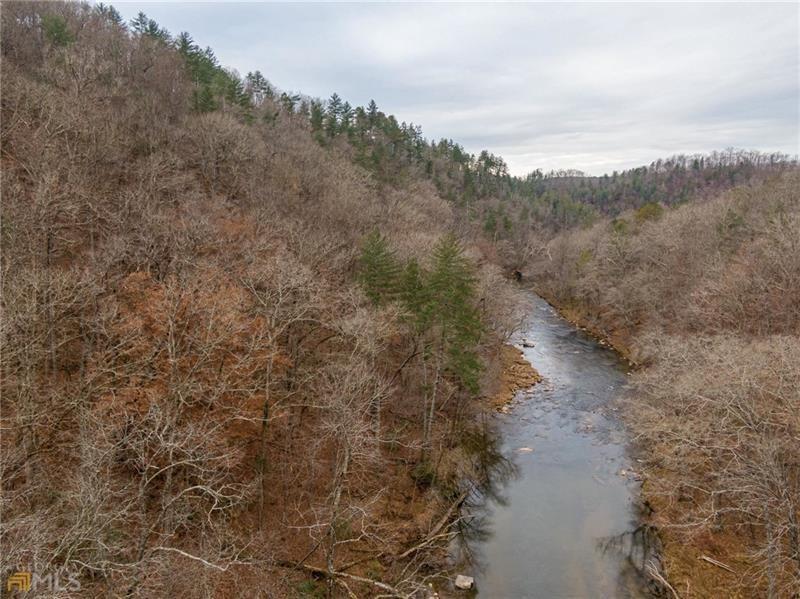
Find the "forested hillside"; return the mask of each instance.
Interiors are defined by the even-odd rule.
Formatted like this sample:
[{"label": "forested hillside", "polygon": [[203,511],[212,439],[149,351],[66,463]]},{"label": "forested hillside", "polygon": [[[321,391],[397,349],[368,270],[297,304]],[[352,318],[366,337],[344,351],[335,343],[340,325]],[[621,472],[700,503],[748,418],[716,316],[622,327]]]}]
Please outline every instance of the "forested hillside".
[{"label": "forested hillside", "polygon": [[[643,367],[634,378],[634,392],[623,408],[647,466],[645,494],[655,509],[654,522],[664,531],[667,542],[667,573],[681,596],[794,597],[800,585],[800,288],[800,175],[789,171],[756,186],[733,189],[704,204],[687,205],[673,210],[637,211],[553,238],[533,262],[529,271],[539,290],[572,318],[608,338]],[[715,555],[733,570],[729,572],[703,563],[702,555]]]},{"label": "forested hillside", "polygon": [[317,143],[309,120],[281,98],[260,97],[218,66],[210,51],[201,52],[183,36],[174,42],[144,18],[125,28],[111,8],[55,3],[4,3],[2,13],[2,248],[3,283],[2,422],[2,571],[68,572],[80,581],[83,593],[98,596],[242,596],[233,590],[248,588],[251,596],[343,594],[412,594],[439,573],[442,533],[455,507],[483,484],[485,433],[475,416],[479,391],[491,391],[499,342],[515,327],[515,295],[498,268],[482,258],[470,229],[430,182],[414,179],[389,186],[353,161],[349,152]]},{"label": "forested hillside", "polygon": [[[796,159],[782,155],[730,150],[708,156],[680,156],[600,178],[569,171],[512,176],[503,160],[487,150],[474,155],[450,139],[435,141],[373,103],[356,108],[335,93],[326,101],[279,89],[258,71],[241,77],[186,33],[172,34],[144,14],[125,24],[114,8],[102,4],[7,2],[2,6],[2,431],[0,569],[5,574],[22,567],[73,573],[90,596],[240,596],[233,589],[250,588],[253,596],[425,595],[441,574],[448,526],[460,505],[479,493],[500,461],[481,400],[498,386],[502,345],[519,324],[521,299],[509,276],[516,269],[555,304],[611,338],[644,365],[629,421],[649,459],[648,492],[664,530],[747,544],[735,582],[753,581],[773,597],[787,597],[800,582],[798,382],[800,309],[800,216]],[[674,580],[692,576],[690,565],[672,562]]]}]

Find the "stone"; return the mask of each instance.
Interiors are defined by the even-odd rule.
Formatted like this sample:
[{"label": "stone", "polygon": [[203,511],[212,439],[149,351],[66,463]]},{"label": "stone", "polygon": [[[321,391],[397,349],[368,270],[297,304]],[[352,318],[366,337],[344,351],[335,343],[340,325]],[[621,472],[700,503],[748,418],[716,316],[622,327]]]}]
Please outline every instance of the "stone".
[{"label": "stone", "polygon": [[535,346],[534,342],[526,338],[523,338],[522,342],[522,346],[525,348],[531,348]]},{"label": "stone", "polygon": [[455,584],[456,588],[463,590],[469,590],[473,588],[474,584],[474,578],[460,574],[455,577]]}]

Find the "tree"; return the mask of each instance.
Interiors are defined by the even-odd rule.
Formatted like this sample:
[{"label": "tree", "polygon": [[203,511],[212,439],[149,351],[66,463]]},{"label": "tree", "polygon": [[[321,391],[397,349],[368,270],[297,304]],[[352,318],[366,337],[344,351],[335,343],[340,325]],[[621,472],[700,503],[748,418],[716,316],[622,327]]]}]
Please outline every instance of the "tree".
[{"label": "tree", "polygon": [[130,25],[131,30],[135,33],[141,35],[146,31],[148,24],[149,19],[144,12],[140,11],[135,18],[131,20]]},{"label": "tree", "polygon": [[46,39],[55,46],[66,46],[74,41],[75,37],[68,29],[66,20],[62,16],[58,15],[49,14],[42,17],[42,26]]},{"label": "tree", "polygon": [[117,25],[123,25],[123,19],[121,15],[115,7],[111,5],[107,5],[101,2],[95,6],[95,9],[99,15],[103,16],[111,22]]},{"label": "tree", "polygon": [[446,354],[446,367],[468,391],[477,392],[480,363],[474,348],[482,334],[482,327],[478,312],[474,307],[475,281],[470,264],[463,254],[463,250],[454,236],[449,234],[442,237],[433,252],[433,264],[428,283],[431,297],[433,323],[439,327],[440,341],[440,350]]},{"label": "tree", "polygon": [[322,103],[318,100],[312,100],[310,106],[310,115],[309,117],[312,133],[317,141],[321,143],[324,139],[323,131],[325,123],[325,112]]},{"label": "tree", "polygon": [[327,111],[328,119],[326,125],[327,132],[330,137],[334,137],[338,131],[340,114],[342,109],[342,102],[340,97],[334,92],[328,102]]},{"label": "tree", "polygon": [[497,220],[496,215],[494,210],[490,208],[487,212],[483,227],[485,232],[486,233],[494,238],[496,234],[497,228]]},{"label": "tree", "polygon": [[403,306],[413,318],[413,323],[418,331],[423,331],[427,329],[430,315],[430,300],[429,289],[426,282],[427,274],[420,267],[416,259],[412,259],[406,265],[402,273],[400,281],[400,299]]},{"label": "tree", "polygon": [[376,229],[366,237],[361,253],[359,269],[359,278],[365,293],[370,300],[376,305],[395,299],[397,295],[400,269],[399,265],[385,238]]},{"label": "tree", "polygon": [[260,106],[267,98],[271,97],[273,93],[270,85],[268,81],[258,69],[254,72],[249,72],[245,78],[246,83],[245,87],[247,92],[251,99],[252,103],[256,106]]},{"label": "tree", "polygon": [[175,47],[178,51],[185,59],[189,59],[192,55],[196,53],[198,49],[193,39],[189,33],[184,31],[180,33],[175,40]]},{"label": "tree", "polygon": [[137,16],[131,22],[131,28],[134,33],[142,37],[147,36],[165,43],[169,43],[170,35],[166,29],[160,27],[156,21],[147,17],[145,13],[140,11]]},{"label": "tree", "polygon": [[209,86],[203,86],[193,94],[193,103],[194,109],[198,112],[211,112],[217,109],[218,105]]},{"label": "tree", "polygon": [[301,96],[298,94],[290,94],[283,92],[280,97],[281,104],[283,105],[285,111],[290,114],[294,114],[297,103],[301,101]]},{"label": "tree", "polygon": [[367,110],[368,122],[370,129],[373,129],[377,125],[378,117],[378,110],[376,102],[372,99],[369,103]]},{"label": "tree", "polygon": [[281,252],[280,259],[265,261],[256,250],[249,258],[250,263],[240,282],[251,298],[253,312],[259,315],[261,326],[257,334],[267,348],[271,348],[261,366],[262,406],[262,416],[257,468],[259,477],[259,508],[263,515],[268,465],[266,461],[269,425],[278,406],[276,390],[281,382],[286,388],[286,381],[277,376],[286,362],[286,358],[272,348],[279,348],[291,334],[293,330],[314,317],[317,309],[316,287],[312,273],[289,252]]},{"label": "tree", "polygon": [[339,133],[349,134],[351,130],[351,120],[353,115],[353,111],[351,106],[349,102],[344,102],[341,108],[340,114]]}]

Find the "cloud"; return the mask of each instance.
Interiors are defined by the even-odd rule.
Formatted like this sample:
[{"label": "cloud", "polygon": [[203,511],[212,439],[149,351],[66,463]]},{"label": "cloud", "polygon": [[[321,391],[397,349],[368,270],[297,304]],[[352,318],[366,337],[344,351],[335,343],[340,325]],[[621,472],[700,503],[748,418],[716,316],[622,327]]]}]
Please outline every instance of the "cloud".
[{"label": "cloud", "polygon": [[127,19],[142,10],[173,32],[188,30],[200,44],[212,46],[222,62],[244,73],[258,68],[278,87],[327,98],[334,90],[353,104],[365,104],[373,97],[383,110],[422,126],[425,136],[453,138],[474,153],[485,148],[504,157],[516,175],[538,168],[577,168],[595,174],[639,165],[678,152],[710,151],[733,146],[797,154],[799,129],[798,4],[690,4],[255,4],[221,3],[207,4],[125,3],[117,6]]}]

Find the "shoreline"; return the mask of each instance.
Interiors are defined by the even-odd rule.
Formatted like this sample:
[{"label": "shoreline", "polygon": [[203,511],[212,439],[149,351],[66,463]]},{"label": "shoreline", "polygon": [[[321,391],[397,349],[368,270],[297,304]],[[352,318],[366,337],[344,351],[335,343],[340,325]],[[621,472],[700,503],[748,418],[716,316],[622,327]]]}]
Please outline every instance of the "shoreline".
[{"label": "shoreline", "polygon": [[500,349],[499,361],[500,371],[495,390],[486,395],[482,399],[486,406],[493,411],[502,412],[506,411],[508,404],[512,402],[518,392],[532,387],[542,381],[542,377],[532,364],[525,357],[523,352],[515,346],[509,343],[504,343]]},{"label": "shoreline", "polygon": [[563,306],[548,293],[533,286],[529,288],[557,311],[560,316],[593,338],[601,344],[614,350],[629,363],[633,370],[643,366],[634,359],[630,343],[631,333],[619,331],[607,331],[596,324],[586,309],[581,309],[580,305],[570,306]]},{"label": "shoreline", "polygon": [[[705,596],[709,593],[723,595],[732,599],[743,598],[737,585],[737,576],[708,562],[703,557],[712,553],[730,565],[734,565],[739,572],[748,565],[729,550],[739,544],[734,534],[716,534],[706,531],[688,540],[669,528],[670,512],[674,507],[661,496],[653,492],[648,479],[656,477],[652,473],[649,477],[647,472],[640,488],[639,497],[641,504],[648,507],[650,514],[644,517],[645,522],[654,527],[661,544],[660,556],[664,575],[670,591],[677,597]],[[626,360],[634,371],[645,367],[633,359],[630,345],[632,334],[627,331],[607,331],[599,327],[589,311],[580,305],[562,306],[549,294],[530,287],[566,320],[616,352]],[[667,471],[658,473],[660,481],[669,481],[671,477]],[[632,447],[634,455],[642,449]],[[633,433],[629,423],[624,424]]]}]

